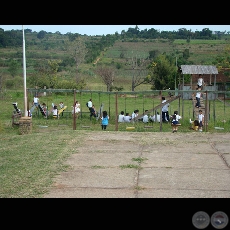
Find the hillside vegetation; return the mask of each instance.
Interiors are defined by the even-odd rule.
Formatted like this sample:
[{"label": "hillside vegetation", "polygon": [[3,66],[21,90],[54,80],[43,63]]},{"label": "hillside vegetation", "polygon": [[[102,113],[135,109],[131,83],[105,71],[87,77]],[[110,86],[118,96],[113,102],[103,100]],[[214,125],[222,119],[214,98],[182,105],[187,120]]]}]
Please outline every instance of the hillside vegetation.
[{"label": "hillside vegetation", "polygon": [[[35,79],[41,78],[42,74],[51,74],[47,71],[48,61],[54,61],[50,65],[56,65],[56,73],[55,78],[63,82],[55,87],[68,88],[67,82],[75,82],[77,74],[81,80],[77,82],[81,89],[106,91],[107,87],[97,70],[98,66],[105,66],[114,70],[114,77],[111,90],[115,90],[132,91],[132,79],[136,73],[134,63],[144,59],[148,65],[158,56],[162,54],[169,56],[172,64],[176,67],[182,64],[209,65],[215,64],[217,58],[223,55],[229,45],[230,34],[219,35],[214,35],[207,29],[195,34],[185,30],[179,30],[178,33],[174,32],[167,32],[161,34],[153,29],[148,31],[138,31],[137,28],[130,28],[126,33],[102,36],[89,36],[69,33],[64,35],[57,33],[49,33],[42,31],[38,33],[27,30],[25,31],[26,61],[27,87],[32,88],[37,86]],[[0,45],[0,78],[1,88],[18,89],[23,87],[23,76],[22,59],[23,55],[22,42],[22,31],[12,31],[14,37],[9,32],[5,32],[0,30],[0,35],[8,35],[8,41],[11,41],[10,45]],[[67,47],[67,43],[74,40],[79,37],[83,38],[87,49],[87,53],[83,63],[82,61],[76,69],[76,64]],[[135,86],[135,91],[141,90],[150,90],[153,85],[146,83]],[[149,71],[145,71],[142,77],[146,77]],[[184,40],[179,38],[184,36]],[[76,85],[72,84],[73,88]]]}]

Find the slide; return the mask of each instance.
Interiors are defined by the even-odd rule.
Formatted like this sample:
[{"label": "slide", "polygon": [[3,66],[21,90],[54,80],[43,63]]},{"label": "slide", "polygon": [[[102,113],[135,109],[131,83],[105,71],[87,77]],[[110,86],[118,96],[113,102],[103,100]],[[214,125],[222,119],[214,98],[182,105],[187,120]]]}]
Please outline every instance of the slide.
[{"label": "slide", "polygon": [[36,107],[37,106],[33,105],[30,110],[31,115],[32,114],[34,110]]},{"label": "slide", "polygon": [[63,106],[65,107],[61,109],[59,110],[58,111],[58,115],[60,115],[67,107],[68,106]]},{"label": "slide", "polygon": [[43,108],[39,103],[38,105],[39,109],[42,114],[42,115],[46,117],[46,110],[45,112]]}]

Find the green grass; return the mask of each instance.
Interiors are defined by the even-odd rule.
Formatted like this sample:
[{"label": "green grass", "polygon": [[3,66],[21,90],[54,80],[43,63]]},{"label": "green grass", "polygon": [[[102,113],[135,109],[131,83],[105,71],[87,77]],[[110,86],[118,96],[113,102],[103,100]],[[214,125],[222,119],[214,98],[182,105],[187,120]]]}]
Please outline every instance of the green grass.
[{"label": "green grass", "polygon": [[1,149],[0,160],[0,179],[1,183],[0,190],[0,198],[26,198],[41,197],[47,190],[51,184],[54,177],[55,176],[62,171],[68,170],[68,167],[65,163],[66,158],[70,156],[74,152],[75,146],[81,146],[81,136],[78,137],[77,132],[74,138],[71,130],[66,130],[61,132],[53,131],[45,133],[34,133],[31,135],[19,135],[11,133],[5,134],[4,135],[0,134],[0,145]]},{"label": "green grass", "polygon": [[[12,105],[13,102],[18,102],[18,106],[23,112],[23,91],[6,91],[4,97],[1,98],[2,109],[0,115],[0,179],[1,183],[0,190],[0,198],[5,198],[42,197],[48,190],[52,183],[54,177],[63,171],[69,170],[69,166],[65,164],[67,158],[78,151],[76,146],[81,146],[83,137],[84,139],[88,132],[101,131],[100,120],[93,119],[91,122],[89,119],[89,114],[85,114],[77,119],[76,124],[76,130],[73,130],[73,122],[72,117],[65,116],[55,120],[51,117],[44,119],[40,113],[35,111],[32,118],[32,134],[20,135],[18,127],[12,127],[11,115],[14,109]],[[128,93],[118,94],[118,114],[122,110],[132,113],[133,109],[139,109],[141,114],[146,109],[151,109],[160,103],[160,99],[159,92],[146,92]],[[80,101],[82,111],[87,112],[88,110],[85,104],[91,97],[97,109],[103,102],[104,108],[109,112],[110,118],[107,131],[116,131],[116,117],[115,113],[116,103],[116,98],[114,94],[90,92],[88,93],[85,92],[76,94],[76,99]],[[225,133],[230,131],[230,107],[219,101],[210,101],[210,120],[208,126],[208,132],[217,133]],[[179,110],[182,117],[181,123],[178,132],[183,133],[196,132],[190,129],[189,118],[193,118],[192,100],[176,100],[170,103],[169,111],[171,115],[174,110]],[[163,123],[161,127],[159,123],[153,123],[153,128],[149,129],[145,128],[143,122],[137,122],[128,124],[118,124],[118,131],[125,132],[155,132],[167,134],[172,132],[171,125]],[[62,95],[53,93],[50,95],[40,97],[40,102],[45,102],[50,107],[52,102],[57,104],[62,101],[67,105],[69,111],[73,102],[73,95]],[[140,165],[146,158],[133,158],[134,164],[121,165],[120,169],[127,169],[132,168],[137,169],[141,169]],[[134,130],[126,131],[127,126],[135,126]],[[104,167],[96,165],[92,168],[98,169]],[[30,104],[33,97],[29,94]],[[216,129],[213,127],[223,127],[224,129]],[[163,93],[167,96],[167,92]],[[145,139],[142,143],[145,144]],[[87,126],[90,128],[83,128]]]}]

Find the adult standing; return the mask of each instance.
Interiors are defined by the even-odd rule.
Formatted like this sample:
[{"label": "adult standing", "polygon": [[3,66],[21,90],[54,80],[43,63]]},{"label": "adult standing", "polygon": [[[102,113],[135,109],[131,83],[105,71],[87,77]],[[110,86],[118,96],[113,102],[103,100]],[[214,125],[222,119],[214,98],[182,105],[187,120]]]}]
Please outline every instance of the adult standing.
[{"label": "adult standing", "polygon": [[166,101],[165,97],[162,97],[162,104],[164,104],[164,106],[162,108],[162,122],[169,122],[169,116],[168,107],[171,105],[168,103],[166,103]]}]

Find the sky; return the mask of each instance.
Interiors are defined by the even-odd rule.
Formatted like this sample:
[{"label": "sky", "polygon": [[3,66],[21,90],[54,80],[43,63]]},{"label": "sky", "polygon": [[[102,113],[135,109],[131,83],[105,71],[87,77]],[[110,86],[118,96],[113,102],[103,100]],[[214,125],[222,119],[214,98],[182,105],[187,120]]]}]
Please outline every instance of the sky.
[{"label": "sky", "polygon": [[[135,25],[23,25],[24,30],[27,29],[31,29],[33,33],[34,31],[39,32],[43,30],[44,31],[54,33],[58,31],[62,34],[71,33],[78,33],[78,34],[91,36],[100,35],[114,34],[117,32],[120,34],[122,30],[126,31],[130,28],[134,28],[137,26]],[[197,31],[201,31],[205,28],[207,28],[212,31],[219,31],[223,32],[226,31],[226,32],[230,31],[230,25],[137,25],[139,29],[139,30],[143,30],[147,29],[148,30],[152,28],[160,31],[177,31],[180,29],[184,28],[193,32]],[[22,30],[22,25],[0,25],[0,28],[4,29],[4,31],[11,30]]]}]

